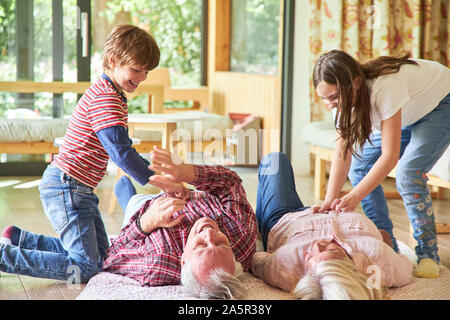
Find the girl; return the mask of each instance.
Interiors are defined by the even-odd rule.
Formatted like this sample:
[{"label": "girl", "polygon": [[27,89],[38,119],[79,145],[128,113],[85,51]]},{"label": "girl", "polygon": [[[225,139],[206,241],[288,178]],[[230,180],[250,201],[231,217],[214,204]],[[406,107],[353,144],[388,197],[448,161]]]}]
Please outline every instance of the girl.
[{"label": "girl", "polygon": [[[339,211],[353,211],[360,202],[365,213],[379,228],[387,231],[392,238],[394,249],[398,249],[392,230],[393,226],[389,216],[388,210],[381,184],[392,169],[397,165],[396,186],[401,195],[418,244],[415,249],[419,261],[414,276],[421,277],[434,278],[439,276],[439,260],[434,216],[426,174],[443,154],[450,142],[450,69],[436,62],[409,58],[409,54],[402,57],[381,57],[362,64],[343,51],[334,50],[321,56],[314,67],[313,80],[316,91],[330,109],[336,112],[335,124],[337,129],[336,149],[333,156],[327,191],[324,202],[314,210],[321,213],[331,209]],[[339,194],[348,175],[353,187],[351,192],[340,198]]]}]

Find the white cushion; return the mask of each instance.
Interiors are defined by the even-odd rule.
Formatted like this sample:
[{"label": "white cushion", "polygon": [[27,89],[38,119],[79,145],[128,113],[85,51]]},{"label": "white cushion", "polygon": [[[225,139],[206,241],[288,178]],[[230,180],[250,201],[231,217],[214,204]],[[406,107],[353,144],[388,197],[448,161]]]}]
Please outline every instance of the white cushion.
[{"label": "white cushion", "polygon": [[321,121],[317,122],[313,122],[306,124],[303,130],[302,134],[302,138],[304,142],[311,145],[318,146],[331,149],[334,149],[335,145],[336,135],[336,130],[333,122],[325,121]]},{"label": "white cushion", "polygon": [[69,122],[67,119],[0,119],[0,142],[4,143],[37,142],[54,142],[54,139],[65,135]]},{"label": "white cushion", "polygon": [[[8,119],[0,118],[0,142],[4,143],[37,142],[54,142],[55,138],[64,136],[66,132],[69,123],[69,119]],[[205,117],[203,120],[191,121],[181,121],[177,122],[177,128],[184,129],[188,131],[193,138],[196,127],[201,129],[202,138],[207,129],[216,129],[218,134],[220,133],[225,139],[227,129],[232,130],[233,126],[233,122],[229,117],[203,112],[198,112]],[[136,130],[135,137],[141,141],[160,141],[162,137],[161,131],[152,131]],[[185,112],[186,115],[197,112]]]}]

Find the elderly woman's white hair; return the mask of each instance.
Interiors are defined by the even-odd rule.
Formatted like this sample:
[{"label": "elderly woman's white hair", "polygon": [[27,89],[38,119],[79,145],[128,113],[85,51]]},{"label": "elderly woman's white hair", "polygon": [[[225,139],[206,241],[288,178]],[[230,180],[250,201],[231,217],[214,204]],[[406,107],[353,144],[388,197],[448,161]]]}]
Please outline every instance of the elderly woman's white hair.
[{"label": "elderly woman's white hair", "polygon": [[313,269],[307,272],[303,278],[301,278],[291,293],[298,299],[305,300],[378,300],[382,299],[382,290],[379,288],[371,288],[368,284],[368,278],[357,270],[350,259],[334,259],[321,262]]},{"label": "elderly woman's white hair", "polygon": [[238,278],[243,272],[240,263],[235,262],[235,272],[233,275],[219,268],[212,270],[208,282],[202,285],[195,277],[192,271],[192,267],[187,260],[181,268],[181,282],[183,286],[183,290],[185,295],[190,297],[204,299],[234,299],[232,300],[243,299],[247,294],[247,290],[240,280]]}]

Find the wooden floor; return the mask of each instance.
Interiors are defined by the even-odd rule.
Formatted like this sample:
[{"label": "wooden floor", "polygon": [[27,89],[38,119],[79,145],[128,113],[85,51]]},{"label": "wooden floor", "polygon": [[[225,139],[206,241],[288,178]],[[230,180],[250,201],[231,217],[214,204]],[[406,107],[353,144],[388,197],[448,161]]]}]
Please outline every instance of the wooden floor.
[{"label": "wooden floor", "polygon": [[[37,185],[41,177],[0,177],[0,230],[7,225],[12,224],[33,232],[56,236],[42,209]],[[2,272],[0,276],[0,299],[37,299],[41,300],[52,299],[75,299],[85,286],[73,287],[68,286],[65,282],[14,275]],[[118,204],[112,214],[107,213],[114,177],[107,174],[98,187],[97,194],[100,200],[99,204],[108,233],[112,235],[119,233],[123,215]],[[397,239],[404,242],[412,248],[416,245],[411,235],[409,223],[401,200],[389,200],[388,203],[392,220],[395,227],[394,232]],[[242,178],[250,202],[254,207],[256,202],[257,169],[253,168],[234,168]],[[313,176],[296,177],[297,190],[305,206],[321,202],[313,198]],[[439,250],[442,264],[450,268],[450,234],[439,234],[438,238]],[[436,218],[442,222],[450,223],[450,200],[433,200]],[[138,192],[156,192],[157,190],[151,187],[143,187],[136,185]],[[387,181],[386,188],[391,188],[393,181]],[[363,212],[358,207],[357,211]]]}]

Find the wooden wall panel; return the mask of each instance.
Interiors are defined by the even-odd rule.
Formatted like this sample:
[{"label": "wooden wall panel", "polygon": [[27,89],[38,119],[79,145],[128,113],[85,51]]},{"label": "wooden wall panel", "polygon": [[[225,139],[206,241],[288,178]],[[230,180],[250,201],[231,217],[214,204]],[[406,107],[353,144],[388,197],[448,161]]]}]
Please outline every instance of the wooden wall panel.
[{"label": "wooden wall panel", "polygon": [[213,76],[214,89],[212,95],[212,108],[214,113],[226,115],[231,112],[240,113],[250,113],[262,118],[263,137],[262,151],[263,155],[275,151],[279,151],[280,145],[281,103],[281,82],[279,76],[271,76],[257,75],[229,72],[215,72]]}]

